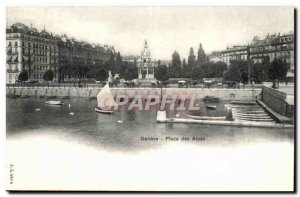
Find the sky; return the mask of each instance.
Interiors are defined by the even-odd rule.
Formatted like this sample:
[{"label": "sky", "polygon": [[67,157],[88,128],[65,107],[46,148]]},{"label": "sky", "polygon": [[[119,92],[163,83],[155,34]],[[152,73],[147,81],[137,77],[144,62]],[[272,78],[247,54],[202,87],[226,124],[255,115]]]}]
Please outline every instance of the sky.
[{"label": "sky", "polygon": [[196,55],[201,42],[207,55],[213,51],[218,51],[225,50],[227,46],[249,44],[256,35],[263,39],[266,34],[280,33],[283,34],[294,30],[294,7],[226,7],[222,6],[216,7],[199,7],[195,6],[171,7],[158,7],[154,6],[142,7],[84,7],[7,7],[7,25],[19,22],[32,26],[40,30],[45,29],[56,34],[66,34],[79,40],[103,44],[113,45],[118,52],[119,50],[122,56],[133,55],[140,55],[146,39],[153,59],[170,60],[173,52],[178,51],[182,59],[187,57],[192,46]]}]

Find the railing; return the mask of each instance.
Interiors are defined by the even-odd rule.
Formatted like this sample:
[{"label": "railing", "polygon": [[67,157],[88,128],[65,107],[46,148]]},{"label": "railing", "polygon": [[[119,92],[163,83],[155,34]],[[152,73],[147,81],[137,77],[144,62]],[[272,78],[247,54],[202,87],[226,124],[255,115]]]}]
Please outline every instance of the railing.
[{"label": "railing", "polygon": [[[61,88],[69,88],[73,87],[80,88],[101,88],[106,84],[96,84],[88,83],[90,84],[69,83],[65,83],[45,84],[37,83],[33,84],[27,83],[19,83],[15,84],[6,84],[7,87],[15,88],[18,87],[27,87],[48,88],[52,88],[56,87]],[[263,84],[240,85],[232,86],[234,87],[229,87],[226,85],[212,85],[208,86],[203,84],[191,85],[180,86],[177,84],[169,84],[163,86],[163,89],[174,88],[187,89],[191,88],[208,89],[226,89],[230,88],[233,89],[237,89],[262,88]],[[151,84],[131,85],[133,86],[123,84],[119,84],[117,85],[113,85],[110,87],[115,88],[160,88],[161,86],[160,85],[152,86]]]}]

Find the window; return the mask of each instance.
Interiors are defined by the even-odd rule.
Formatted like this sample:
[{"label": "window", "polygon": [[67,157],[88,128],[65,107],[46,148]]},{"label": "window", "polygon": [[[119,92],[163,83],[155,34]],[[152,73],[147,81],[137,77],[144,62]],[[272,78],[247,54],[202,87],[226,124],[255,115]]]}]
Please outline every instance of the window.
[{"label": "window", "polygon": [[25,43],[23,41],[22,44],[23,48],[25,45]]},{"label": "window", "polygon": [[18,45],[16,41],[14,46],[17,47]]}]

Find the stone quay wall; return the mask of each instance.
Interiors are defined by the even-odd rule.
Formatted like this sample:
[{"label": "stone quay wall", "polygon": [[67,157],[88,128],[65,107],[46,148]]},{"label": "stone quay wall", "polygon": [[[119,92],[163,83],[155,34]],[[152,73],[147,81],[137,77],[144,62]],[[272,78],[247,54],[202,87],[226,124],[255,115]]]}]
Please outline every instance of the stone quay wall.
[{"label": "stone quay wall", "polygon": [[[194,98],[200,99],[206,96],[212,96],[217,97],[224,100],[252,100],[256,99],[261,92],[261,88],[253,89],[219,89],[186,88],[167,88],[163,89],[163,95],[171,98],[174,95],[178,96],[182,95],[186,95],[188,97],[194,96]],[[76,97],[96,97],[97,93],[102,89],[100,88],[89,88],[67,87],[6,87],[6,95],[13,95],[44,96],[54,96],[61,97],[65,96]],[[147,98],[148,95],[161,95],[161,88],[110,88],[114,96],[119,95],[126,95],[130,98],[132,98],[136,95],[141,95],[142,98]]]},{"label": "stone quay wall", "polygon": [[273,110],[281,115],[291,118],[295,117],[294,116],[294,106],[289,105],[286,101],[287,95],[286,93],[272,88],[267,87],[263,87],[261,96],[261,100]]}]

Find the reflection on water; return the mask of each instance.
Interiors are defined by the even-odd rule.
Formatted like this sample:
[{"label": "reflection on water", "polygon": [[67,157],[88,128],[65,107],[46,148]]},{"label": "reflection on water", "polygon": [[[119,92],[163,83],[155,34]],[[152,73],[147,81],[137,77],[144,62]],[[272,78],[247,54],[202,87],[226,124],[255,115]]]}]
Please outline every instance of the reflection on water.
[{"label": "reflection on water", "polygon": [[[85,98],[73,98],[69,100],[64,100],[65,104],[61,106],[44,105],[44,99],[36,98],[28,98],[24,99],[18,98],[16,99],[7,99],[7,135],[9,138],[14,136],[19,137],[27,135],[40,135],[45,134],[57,137],[67,141],[71,141],[101,149],[124,152],[129,151],[141,151],[145,149],[154,149],[163,147],[166,144],[175,142],[169,141],[165,141],[166,137],[177,137],[180,139],[183,137],[188,137],[192,139],[194,137],[205,138],[205,140],[200,142],[191,141],[180,141],[175,143],[188,144],[194,143],[199,146],[206,146],[212,148],[218,146],[222,147],[248,145],[255,143],[269,142],[273,143],[288,142],[293,143],[293,131],[280,129],[252,128],[215,126],[191,124],[156,124],[156,110],[146,111],[128,111],[122,110],[110,115],[95,113],[94,108],[97,101],[92,101]],[[226,115],[224,108],[224,101],[216,105],[218,110],[210,110],[200,105],[200,113],[204,115],[215,116]],[[158,137],[159,141],[141,141],[141,137]],[[168,115],[174,118],[178,111],[169,111]],[[179,111],[180,117],[186,117],[186,111]],[[74,112],[73,116],[69,115],[70,111]],[[35,110],[40,107],[40,111]],[[70,103],[71,108],[67,107]]]}]

